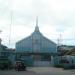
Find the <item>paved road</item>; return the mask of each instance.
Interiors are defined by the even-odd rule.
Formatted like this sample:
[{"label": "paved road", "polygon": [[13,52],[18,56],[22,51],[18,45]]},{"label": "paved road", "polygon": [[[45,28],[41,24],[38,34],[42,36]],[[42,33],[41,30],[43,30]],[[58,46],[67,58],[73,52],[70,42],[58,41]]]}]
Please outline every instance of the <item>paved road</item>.
[{"label": "paved road", "polygon": [[57,68],[47,67],[36,67],[38,68],[35,67],[33,68],[28,68],[27,71],[20,71],[18,72],[14,70],[6,71],[0,71],[0,75],[75,75],[75,70],[65,70]]}]

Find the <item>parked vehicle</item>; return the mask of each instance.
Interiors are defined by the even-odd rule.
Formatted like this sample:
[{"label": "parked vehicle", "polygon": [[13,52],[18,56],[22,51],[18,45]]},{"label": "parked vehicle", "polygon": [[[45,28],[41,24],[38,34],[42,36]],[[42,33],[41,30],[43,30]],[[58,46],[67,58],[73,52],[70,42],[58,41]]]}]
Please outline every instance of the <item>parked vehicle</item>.
[{"label": "parked vehicle", "polygon": [[16,61],[15,66],[15,70],[18,71],[26,71],[26,67],[24,63],[25,62],[20,61]]}]

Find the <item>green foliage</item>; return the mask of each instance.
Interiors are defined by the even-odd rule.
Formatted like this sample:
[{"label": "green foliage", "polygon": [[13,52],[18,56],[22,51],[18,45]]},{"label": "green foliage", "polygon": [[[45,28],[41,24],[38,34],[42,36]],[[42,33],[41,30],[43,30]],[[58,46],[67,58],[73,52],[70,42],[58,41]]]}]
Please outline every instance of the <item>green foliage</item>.
[{"label": "green foliage", "polygon": [[2,48],[0,46],[0,51],[2,51]]},{"label": "green foliage", "polygon": [[64,64],[57,64],[59,65],[54,65],[54,67],[61,68],[65,67],[62,65]]},{"label": "green foliage", "polygon": [[11,67],[11,63],[10,60],[6,59],[0,59],[0,69],[9,69]]}]

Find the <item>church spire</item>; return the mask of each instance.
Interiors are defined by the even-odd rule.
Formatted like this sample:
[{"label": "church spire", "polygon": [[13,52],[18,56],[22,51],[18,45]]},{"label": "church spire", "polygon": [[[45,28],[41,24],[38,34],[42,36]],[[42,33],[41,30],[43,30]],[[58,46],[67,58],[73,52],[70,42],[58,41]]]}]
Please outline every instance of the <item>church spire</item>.
[{"label": "church spire", "polygon": [[36,19],[36,24],[35,31],[39,31],[38,22],[38,16]]},{"label": "church spire", "polygon": [[36,26],[38,26],[38,16],[36,19]]}]

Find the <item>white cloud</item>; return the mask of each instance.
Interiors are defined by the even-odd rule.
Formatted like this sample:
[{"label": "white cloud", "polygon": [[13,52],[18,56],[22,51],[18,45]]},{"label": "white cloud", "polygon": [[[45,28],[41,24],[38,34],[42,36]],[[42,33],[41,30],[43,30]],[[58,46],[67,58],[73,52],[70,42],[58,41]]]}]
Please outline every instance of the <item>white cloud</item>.
[{"label": "white cloud", "polygon": [[[3,31],[1,35],[1,36],[3,40],[3,44],[8,45],[9,41],[9,35],[11,20],[10,21],[11,15],[10,17],[11,13],[11,9],[13,13],[12,20],[11,41],[11,47],[15,45],[15,42],[27,36],[33,32],[35,24],[37,23],[35,23],[36,19],[36,16],[40,17],[39,18],[39,24],[38,22],[41,32],[50,39],[56,39],[57,41],[57,37],[58,39],[60,33],[62,33],[62,38],[64,39],[68,39],[75,38],[75,28],[74,30],[75,24],[75,0],[0,0],[0,30],[2,30]],[[68,43],[68,44],[72,44],[75,45],[75,44],[74,44],[75,40],[71,40],[71,42],[66,41],[68,42],[64,41],[66,45]]]}]

